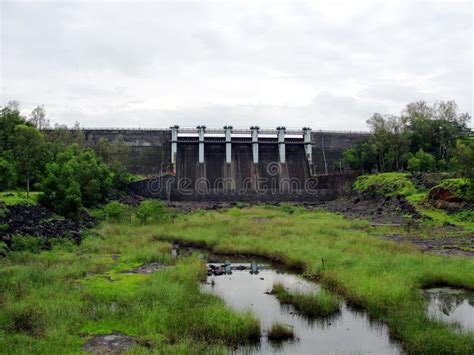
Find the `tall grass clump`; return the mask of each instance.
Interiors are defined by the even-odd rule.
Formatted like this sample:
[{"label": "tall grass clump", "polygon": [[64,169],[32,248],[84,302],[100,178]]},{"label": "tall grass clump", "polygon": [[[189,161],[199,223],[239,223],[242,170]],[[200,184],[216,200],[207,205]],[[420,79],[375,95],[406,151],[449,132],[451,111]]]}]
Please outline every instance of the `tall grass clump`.
[{"label": "tall grass clump", "polygon": [[268,339],[273,342],[279,342],[293,339],[295,335],[294,334],[293,328],[287,325],[279,323],[273,323],[268,333]]},{"label": "tall grass clump", "polygon": [[135,211],[135,215],[139,222],[144,224],[151,223],[158,223],[165,222],[170,220],[171,216],[169,212],[163,202],[159,200],[145,200],[137,207]]},{"label": "tall grass clump", "polygon": [[285,288],[283,284],[277,283],[273,285],[271,293],[275,295],[281,303],[292,305],[297,312],[308,317],[327,317],[339,312],[339,301],[338,297],[323,289],[316,293],[291,292]]}]

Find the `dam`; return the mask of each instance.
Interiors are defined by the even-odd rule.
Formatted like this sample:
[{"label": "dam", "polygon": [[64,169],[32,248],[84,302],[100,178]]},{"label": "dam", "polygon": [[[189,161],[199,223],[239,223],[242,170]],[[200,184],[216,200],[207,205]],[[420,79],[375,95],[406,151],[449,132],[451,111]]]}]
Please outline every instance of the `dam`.
[{"label": "dam", "polygon": [[139,195],[181,201],[240,201],[244,202],[293,201],[321,201],[336,198],[351,180],[349,175],[343,173],[337,165],[342,156],[342,152],[368,137],[368,133],[314,131],[310,128],[292,129],[284,127],[265,129],[255,126],[248,128],[234,128],[228,125],[220,129],[200,125],[194,128],[174,126],[167,129],[156,130],[146,129],[133,130],[129,129],[84,129],[86,141],[93,147],[101,139],[106,139],[112,143],[120,137],[129,148],[129,154],[123,163],[130,171],[151,177],[131,184],[131,191]]}]

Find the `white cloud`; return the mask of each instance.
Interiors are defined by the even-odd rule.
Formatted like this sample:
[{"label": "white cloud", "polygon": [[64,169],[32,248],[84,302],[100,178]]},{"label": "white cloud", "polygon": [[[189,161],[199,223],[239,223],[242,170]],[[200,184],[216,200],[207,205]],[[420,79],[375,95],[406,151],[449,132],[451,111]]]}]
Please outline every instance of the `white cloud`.
[{"label": "white cloud", "polygon": [[309,125],[316,129],[366,129],[365,121],[373,112],[398,113],[407,102],[422,99],[429,101],[455,99],[463,111],[472,112],[472,7],[470,3],[402,3],[398,5],[383,3],[334,3],[330,6],[312,2],[270,3],[220,3],[198,2],[126,3],[122,2],[52,3],[3,3],[1,7],[1,103],[14,99],[20,100],[26,113],[38,104],[44,104],[52,121],[73,124],[77,119],[84,126],[168,127],[173,124],[219,126],[228,123],[238,126],[259,125],[263,127]]}]

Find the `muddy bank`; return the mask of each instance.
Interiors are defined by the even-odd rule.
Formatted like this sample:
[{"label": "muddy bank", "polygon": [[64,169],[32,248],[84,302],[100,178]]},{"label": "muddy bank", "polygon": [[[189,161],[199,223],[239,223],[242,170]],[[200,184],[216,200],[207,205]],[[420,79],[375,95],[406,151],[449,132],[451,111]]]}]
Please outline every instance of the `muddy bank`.
[{"label": "muddy bank", "polygon": [[[362,194],[352,194],[333,201],[326,202],[320,207],[332,212],[340,213],[350,218],[358,218],[371,220],[375,223],[392,224],[405,224],[409,221],[420,221],[428,218],[420,214],[403,196],[389,197],[373,197]],[[403,217],[408,215],[409,218]]]},{"label": "muddy bank", "polygon": [[406,242],[414,244],[418,248],[427,252],[443,255],[455,256],[474,257],[474,234],[466,237],[449,237],[433,239],[425,239],[414,236],[406,237],[399,235],[393,235],[383,236],[384,239],[402,243]]}]

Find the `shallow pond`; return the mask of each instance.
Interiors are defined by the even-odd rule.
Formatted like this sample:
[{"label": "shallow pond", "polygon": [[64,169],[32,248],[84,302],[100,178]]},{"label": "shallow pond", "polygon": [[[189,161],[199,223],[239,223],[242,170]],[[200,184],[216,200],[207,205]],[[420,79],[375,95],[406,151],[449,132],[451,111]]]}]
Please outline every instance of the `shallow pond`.
[{"label": "shallow pond", "polygon": [[[353,353],[396,354],[401,353],[400,346],[389,338],[387,327],[379,322],[371,321],[364,312],[353,310],[344,303],[341,304],[341,312],[329,318],[319,319],[312,319],[296,314],[292,306],[282,305],[274,295],[268,294],[275,282],[280,282],[291,290],[296,290],[306,292],[318,292],[320,286],[287,271],[268,264],[258,264],[259,270],[258,274],[251,273],[251,265],[247,259],[247,263],[232,264],[232,274],[224,274],[220,276],[209,275],[203,289],[220,297],[233,308],[240,311],[251,310],[255,317],[260,320],[263,333],[260,344],[254,347],[245,347],[238,349],[237,353],[261,353],[302,354],[329,353]],[[276,343],[270,342],[266,335],[271,326],[275,322],[283,323],[293,328],[295,336],[295,340]],[[208,263],[213,268],[219,268],[224,261],[220,259],[218,263]]]},{"label": "shallow pond", "polygon": [[440,288],[433,288],[425,290],[429,302],[428,305],[428,313],[430,317],[452,324],[460,331],[474,331],[474,292],[465,290],[446,287]]}]

